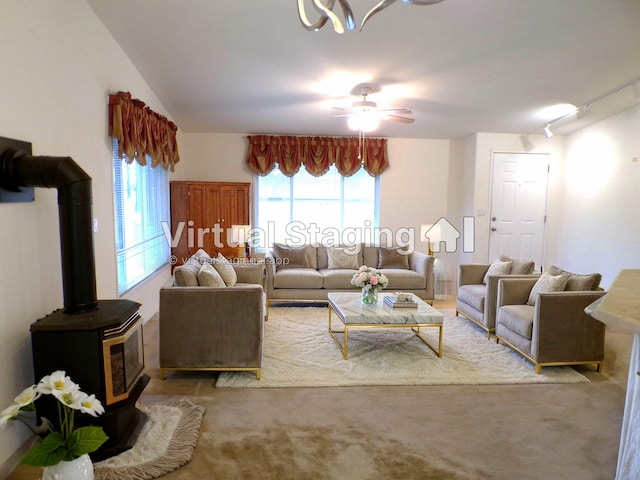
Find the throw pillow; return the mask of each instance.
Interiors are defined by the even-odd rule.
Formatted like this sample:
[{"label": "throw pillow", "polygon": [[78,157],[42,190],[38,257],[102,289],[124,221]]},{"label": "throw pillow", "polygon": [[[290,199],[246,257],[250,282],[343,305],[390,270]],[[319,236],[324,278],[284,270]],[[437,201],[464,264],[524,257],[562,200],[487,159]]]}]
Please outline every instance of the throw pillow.
[{"label": "throw pillow", "polygon": [[530,293],[527,303],[529,305],[534,306],[536,302],[539,293],[554,292],[564,291],[569,276],[565,274],[556,275],[552,275],[548,272],[544,272],[534,285]]},{"label": "throw pillow", "polygon": [[215,269],[221,277],[226,285],[226,286],[230,287],[236,284],[237,280],[237,275],[234,268],[228,260],[219,252],[217,258],[213,260],[213,265]]},{"label": "throw pillow", "polygon": [[330,247],[327,249],[328,263],[328,269],[352,269],[357,270],[360,266],[358,256],[358,252],[354,252],[354,249],[350,247],[343,248],[337,247]]},{"label": "throw pillow", "polygon": [[551,266],[548,271],[553,275],[565,274],[568,275],[568,280],[565,289],[567,291],[585,291],[596,290],[599,286],[602,277],[600,273],[586,274],[577,274],[566,271],[555,266]]},{"label": "throw pillow", "polygon": [[226,283],[216,269],[209,263],[204,262],[202,265],[198,273],[198,281],[200,286],[213,287],[225,287]]},{"label": "throw pillow", "polygon": [[535,267],[535,262],[531,261],[528,262],[524,261],[515,260],[505,255],[501,255],[500,258],[501,261],[512,261],[512,267],[510,273],[512,275],[525,275],[532,274]]},{"label": "throw pillow", "polygon": [[306,246],[299,247],[295,247],[279,244],[274,244],[273,249],[274,255],[276,259],[276,264],[277,268],[309,268],[309,264],[306,250]]},{"label": "throw pillow", "polygon": [[209,262],[212,258],[204,249],[200,248],[189,258],[195,260],[199,263]]},{"label": "throw pillow", "polygon": [[383,269],[409,269],[409,256],[407,250],[400,248],[396,248],[378,247],[378,268]]},{"label": "throw pillow", "polygon": [[175,268],[174,273],[174,284],[177,286],[199,286],[198,273],[200,269],[200,264],[186,263],[183,265]]},{"label": "throw pillow", "polygon": [[484,277],[482,283],[486,284],[489,276],[498,275],[506,275],[510,274],[513,263],[513,261],[502,261],[498,259],[491,264]]}]

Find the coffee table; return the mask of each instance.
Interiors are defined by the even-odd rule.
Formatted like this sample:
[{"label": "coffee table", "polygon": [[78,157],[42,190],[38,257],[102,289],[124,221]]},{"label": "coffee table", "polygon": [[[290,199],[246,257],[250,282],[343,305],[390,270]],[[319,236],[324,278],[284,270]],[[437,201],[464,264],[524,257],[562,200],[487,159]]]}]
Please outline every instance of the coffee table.
[{"label": "coffee table", "polygon": [[[329,311],[328,316],[328,328],[331,336],[342,351],[344,359],[348,359],[348,339],[349,331],[353,329],[400,328],[410,328],[422,342],[440,358],[442,357],[443,314],[425,302],[414,295],[413,299],[418,303],[418,308],[390,308],[384,304],[384,293],[380,294],[376,304],[370,305],[362,303],[360,293],[330,292],[328,296]],[[420,335],[420,329],[428,327],[437,328],[439,340],[437,348],[428,343],[426,339]],[[333,330],[332,325],[332,316],[333,312],[339,318],[343,325],[343,330]],[[336,334],[343,334],[343,342],[341,343]]]}]

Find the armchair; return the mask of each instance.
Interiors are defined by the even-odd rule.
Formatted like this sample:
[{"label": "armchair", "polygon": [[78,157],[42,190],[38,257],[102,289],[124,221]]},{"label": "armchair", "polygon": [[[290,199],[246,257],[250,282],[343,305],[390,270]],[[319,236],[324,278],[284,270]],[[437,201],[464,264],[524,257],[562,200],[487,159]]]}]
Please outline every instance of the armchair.
[{"label": "armchair", "polygon": [[256,283],[238,283],[230,287],[176,286],[173,280],[160,290],[159,319],[159,352],[160,378],[163,379],[165,370],[246,371],[254,371],[260,380],[262,353],[264,316],[266,312],[264,295],[261,283],[263,266],[247,267],[234,265],[239,281]]},{"label": "armchair", "polygon": [[502,278],[531,278],[534,267],[534,262],[513,262],[509,275],[487,275],[485,284],[485,277],[491,266],[487,264],[462,264],[458,266],[457,285],[456,316],[462,315],[487,332],[488,339],[495,330],[496,309],[498,282]]},{"label": "armchair", "polygon": [[595,364],[597,371],[600,371],[604,356],[605,325],[585,313],[584,309],[593,302],[606,293],[602,290],[592,291],[565,291],[538,293],[534,306],[527,303],[532,289],[536,283],[536,278],[524,279],[502,278],[498,283],[497,315],[496,320],[496,342],[501,342],[519,353],[534,364],[536,373],[540,373],[542,366]]}]

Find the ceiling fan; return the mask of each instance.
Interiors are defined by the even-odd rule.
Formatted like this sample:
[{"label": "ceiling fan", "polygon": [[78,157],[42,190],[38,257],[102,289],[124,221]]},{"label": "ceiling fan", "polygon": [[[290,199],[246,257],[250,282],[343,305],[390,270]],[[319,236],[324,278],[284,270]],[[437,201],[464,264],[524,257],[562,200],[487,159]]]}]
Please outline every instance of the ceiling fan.
[{"label": "ceiling fan", "polygon": [[372,87],[368,86],[360,87],[360,96],[362,96],[362,100],[353,102],[351,107],[346,108],[342,107],[332,107],[343,112],[334,116],[341,117],[345,116],[349,117],[348,124],[351,129],[367,132],[373,130],[377,127],[380,120],[389,120],[409,124],[414,122],[413,118],[405,116],[413,114],[410,110],[403,108],[379,109],[375,102],[367,100],[367,96],[371,93]]}]

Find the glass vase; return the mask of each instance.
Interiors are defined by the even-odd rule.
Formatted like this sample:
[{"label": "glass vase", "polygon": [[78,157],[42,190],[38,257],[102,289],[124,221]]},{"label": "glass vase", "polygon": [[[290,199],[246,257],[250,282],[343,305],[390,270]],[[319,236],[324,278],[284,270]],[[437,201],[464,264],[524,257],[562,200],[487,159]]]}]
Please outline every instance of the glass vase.
[{"label": "glass vase", "polygon": [[362,302],[365,304],[376,304],[378,300],[378,289],[376,288],[363,288],[362,291]]},{"label": "glass vase", "polygon": [[85,454],[71,461],[62,461],[55,465],[44,467],[43,472],[42,480],[94,480],[94,471],[93,464],[88,454]]}]

